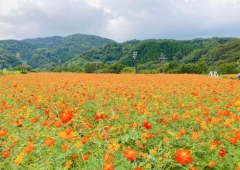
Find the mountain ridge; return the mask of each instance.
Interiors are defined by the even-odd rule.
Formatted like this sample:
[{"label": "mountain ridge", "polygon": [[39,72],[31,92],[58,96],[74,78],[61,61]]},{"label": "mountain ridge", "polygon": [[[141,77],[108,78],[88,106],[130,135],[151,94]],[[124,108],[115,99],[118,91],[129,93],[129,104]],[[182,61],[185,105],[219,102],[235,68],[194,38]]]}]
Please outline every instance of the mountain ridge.
[{"label": "mountain ridge", "polygon": [[[205,62],[210,68],[211,64],[208,61],[210,54],[214,53],[219,50],[224,56],[219,55],[211,62],[214,64],[219,63],[218,59],[222,61],[235,62],[239,60],[237,56],[238,54],[238,44],[239,38],[231,37],[195,38],[191,40],[158,39],[137,40],[135,39],[119,43],[113,40],[94,35],[76,34],[65,36],[64,37],[60,36],[29,38],[21,40],[0,40],[0,66],[6,68],[10,69],[17,66],[21,61],[35,69],[45,69],[51,66],[56,66],[61,65],[65,67],[78,66],[83,68],[86,63],[98,61],[107,64],[119,63],[133,68],[134,63],[132,55],[134,51],[138,51],[137,60],[140,69],[156,69],[159,65],[159,55],[163,53],[168,58],[168,62],[178,61],[180,64],[195,63],[200,60]],[[227,44],[231,42],[236,43],[235,51],[231,51],[234,45],[230,47]],[[228,54],[231,58],[225,59]],[[224,47],[228,51],[224,53]],[[6,58],[11,58],[10,60]]]}]

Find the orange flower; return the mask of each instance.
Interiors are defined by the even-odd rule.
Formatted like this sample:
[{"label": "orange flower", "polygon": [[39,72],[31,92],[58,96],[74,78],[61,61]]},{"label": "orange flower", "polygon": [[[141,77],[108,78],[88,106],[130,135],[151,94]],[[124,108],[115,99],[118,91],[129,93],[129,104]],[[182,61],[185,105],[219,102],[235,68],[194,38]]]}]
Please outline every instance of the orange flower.
[{"label": "orange flower", "polygon": [[45,108],[44,110],[45,114],[47,114],[48,115],[50,111],[48,108]]},{"label": "orange flower", "polygon": [[191,152],[190,154],[189,151],[186,149],[180,149],[178,150],[177,150],[175,155],[175,159],[178,163],[182,164],[182,165],[191,163],[193,160]]},{"label": "orange flower", "polygon": [[224,149],[220,149],[219,154],[219,156],[224,157],[226,155],[226,151]]},{"label": "orange flower", "polygon": [[211,142],[213,144],[217,146],[220,146],[221,144],[221,142],[217,140],[215,140]]},{"label": "orange flower", "polygon": [[196,170],[198,169],[194,166],[192,166],[191,165],[190,170]]},{"label": "orange flower", "polygon": [[44,142],[47,147],[51,147],[54,143],[54,139],[49,137],[44,141]]},{"label": "orange flower", "polygon": [[144,170],[140,167],[135,167],[134,170]]},{"label": "orange flower", "polygon": [[78,148],[83,145],[82,141],[80,141],[76,142],[73,146],[74,148]]},{"label": "orange flower", "polygon": [[64,110],[66,107],[67,106],[63,103],[59,103],[59,109]]},{"label": "orange flower", "polygon": [[112,143],[108,146],[108,150],[112,152],[116,152],[119,148],[120,146],[121,145],[116,142],[114,142]]},{"label": "orange flower", "polygon": [[82,143],[80,144],[84,144],[89,140],[87,139],[89,138],[85,137],[83,138],[82,138],[80,142]]},{"label": "orange flower", "polygon": [[140,136],[144,139],[150,139],[155,137],[155,135],[153,134],[144,133]]},{"label": "orange flower", "polygon": [[114,167],[112,163],[108,163],[103,166],[103,170],[114,170]]},{"label": "orange flower", "polygon": [[104,119],[104,115],[100,113],[96,113],[95,118],[95,120],[100,120]]},{"label": "orange flower", "polygon": [[169,140],[169,138],[168,137],[164,137],[163,140],[164,142],[168,142]]},{"label": "orange flower", "polygon": [[3,152],[2,155],[2,156],[6,158],[10,156],[10,152],[11,151],[7,150]]},{"label": "orange flower", "polygon": [[65,166],[68,170],[70,168],[73,162],[70,160],[68,160],[65,164]]},{"label": "orange flower", "polygon": [[35,134],[35,137],[39,137],[40,135],[39,131],[38,133],[37,131]]},{"label": "orange flower", "polygon": [[132,128],[138,128],[138,124],[135,122],[134,121],[131,125]]},{"label": "orange flower", "polygon": [[104,128],[104,130],[108,131],[110,128],[110,127],[107,123]]},{"label": "orange flower", "polygon": [[36,148],[33,144],[29,143],[25,148],[25,152],[28,153],[30,153]]},{"label": "orange flower", "polygon": [[76,159],[79,158],[78,154],[73,154],[72,157],[72,159]]},{"label": "orange flower", "polygon": [[113,158],[113,156],[109,153],[105,153],[103,157],[104,161],[106,161],[108,163],[112,162]]},{"label": "orange flower", "polygon": [[176,136],[177,140],[178,139],[185,135],[185,130],[186,132],[185,128],[182,128],[178,134]]},{"label": "orange flower", "polygon": [[89,159],[90,158],[90,154],[86,154],[82,156],[82,160],[85,161]]},{"label": "orange flower", "polygon": [[196,140],[200,137],[199,136],[198,132],[192,132],[191,138],[193,139],[191,140]]},{"label": "orange flower", "polygon": [[38,119],[37,121],[37,118],[33,117],[31,120],[31,121],[33,124],[37,123]]},{"label": "orange flower", "polygon": [[6,129],[2,130],[0,130],[0,137],[1,137],[5,136],[8,132],[8,130]]},{"label": "orange flower", "polygon": [[216,166],[216,162],[212,161],[210,161],[209,164],[210,167],[212,168]]},{"label": "orange flower", "polygon": [[128,148],[124,150],[124,157],[129,161],[134,161],[136,158],[136,153],[137,155],[136,151],[129,148]]},{"label": "orange flower", "polygon": [[58,128],[62,127],[62,122],[58,121],[59,122],[54,122],[55,127]]},{"label": "orange flower", "polygon": [[149,120],[144,120],[143,124],[144,122],[144,127],[148,130],[152,128],[152,125],[147,121]]},{"label": "orange flower", "polygon": [[64,131],[59,132],[58,135],[60,137],[63,139],[69,139],[67,140],[75,139],[79,137],[79,134],[72,131],[74,130],[71,128],[69,128]]},{"label": "orange flower", "polygon": [[69,146],[68,147],[68,143],[64,143],[61,147],[63,151],[67,152],[65,151],[67,151]]},{"label": "orange flower", "polygon": [[68,124],[69,120],[70,122],[73,116],[73,111],[69,109],[69,110],[66,111],[68,112],[62,112],[59,116],[59,117],[62,121],[62,123],[66,124],[67,122]]},{"label": "orange flower", "polygon": [[14,161],[16,165],[19,165],[23,160],[26,153],[24,151],[20,153]]},{"label": "orange flower", "polygon": [[104,131],[102,132],[98,132],[98,134],[101,140],[106,140],[110,137],[109,136],[108,132]]}]

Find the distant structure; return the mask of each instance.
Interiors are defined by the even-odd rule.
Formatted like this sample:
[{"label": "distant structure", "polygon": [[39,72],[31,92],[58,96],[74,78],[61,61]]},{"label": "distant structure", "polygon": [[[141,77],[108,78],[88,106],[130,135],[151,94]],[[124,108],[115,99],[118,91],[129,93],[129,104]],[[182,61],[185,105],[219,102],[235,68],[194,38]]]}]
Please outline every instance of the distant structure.
[{"label": "distant structure", "polygon": [[238,72],[237,77],[240,81],[240,73],[239,74]]},{"label": "distant structure", "polygon": [[163,74],[165,74],[165,70],[164,63],[167,58],[165,58],[165,56],[162,52],[159,59],[160,60],[162,60],[162,66]]},{"label": "distant structure", "polygon": [[133,56],[135,68],[135,74],[137,74],[137,60],[136,62],[137,58],[137,52],[133,52]]},{"label": "distant structure", "polygon": [[209,76],[212,77],[218,77],[218,75],[217,71],[210,71]]},{"label": "distant structure", "polygon": [[92,63],[95,63],[96,73],[97,75],[98,73],[98,66],[99,62],[97,61]]}]

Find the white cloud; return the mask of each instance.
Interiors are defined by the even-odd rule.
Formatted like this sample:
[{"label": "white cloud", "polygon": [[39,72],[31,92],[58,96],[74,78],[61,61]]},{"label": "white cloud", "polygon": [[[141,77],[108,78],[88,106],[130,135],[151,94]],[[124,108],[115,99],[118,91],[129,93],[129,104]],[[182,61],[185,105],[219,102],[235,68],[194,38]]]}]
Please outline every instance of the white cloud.
[{"label": "white cloud", "polygon": [[93,7],[100,8],[101,7],[100,2],[101,4],[101,0],[83,0],[84,2]]},{"label": "white cloud", "polygon": [[239,20],[240,16],[240,0],[167,0],[113,0],[62,0],[10,0],[6,1],[0,1],[0,24],[1,28],[0,35],[1,39],[6,39],[11,38],[18,39],[59,35],[64,36],[76,33],[91,34],[97,35],[113,39],[117,41],[123,41],[133,39],[143,39],[154,38],[159,39],[163,38],[182,39],[187,39],[199,37],[228,36],[240,37],[240,24]]}]

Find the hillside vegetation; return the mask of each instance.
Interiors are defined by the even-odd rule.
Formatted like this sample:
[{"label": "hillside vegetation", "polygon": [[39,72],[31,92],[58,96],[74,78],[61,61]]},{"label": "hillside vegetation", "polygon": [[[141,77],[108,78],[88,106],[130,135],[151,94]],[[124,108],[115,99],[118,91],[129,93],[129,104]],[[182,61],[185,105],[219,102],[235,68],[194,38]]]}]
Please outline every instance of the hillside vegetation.
[{"label": "hillside vegetation", "polygon": [[2,67],[8,68],[11,67],[15,67],[16,63],[19,59],[25,62],[33,68],[42,68],[48,65],[55,65],[59,63],[63,63],[81,53],[93,48],[98,48],[107,43],[114,42],[113,40],[108,39],[92,35],[75,34],[66,37],[62,37],[58,36],[44,38],[28,39],[23,40],[19,41],[15,40],[8,40],[0,41],[0,49],[4,49],[4,53],[0,53],[0,58],[2,55],[5,59],[7,55],[8,56],[15,56],[15,62],[10,62],[6,60],[0,60],[0,64],[2,64]]},{"label": "hillside vegetation", "polygon": [[[58,36],[32,39],[27,39],[19,41],[15,40],[8,40],[0,41],[0,67],[10,69],[23,64],[28,67],[37,70],[81,72],[107,72],[118,73],[122,72],[124,68],[127,73],[132,73],[137,63],[137,72],[144,73],[158,73],[162,72],[162,60],[158,60],[161,56],[166,58],[164,66],[167,73],[206,73],[210,70],[214,70],[220,73],[235,73],[239,71],[238,65],[240,54],[240,40],[237,38],[220,38],[216,37],[205,39],[200,38],[191,40],[154,39],[144,40],[132,40],[121,43],[118,43],[112,40],[92,35],[75,34],[70,36],[62,37]],[[133,59],[133,52],[137,52],[136,60]]]}]

